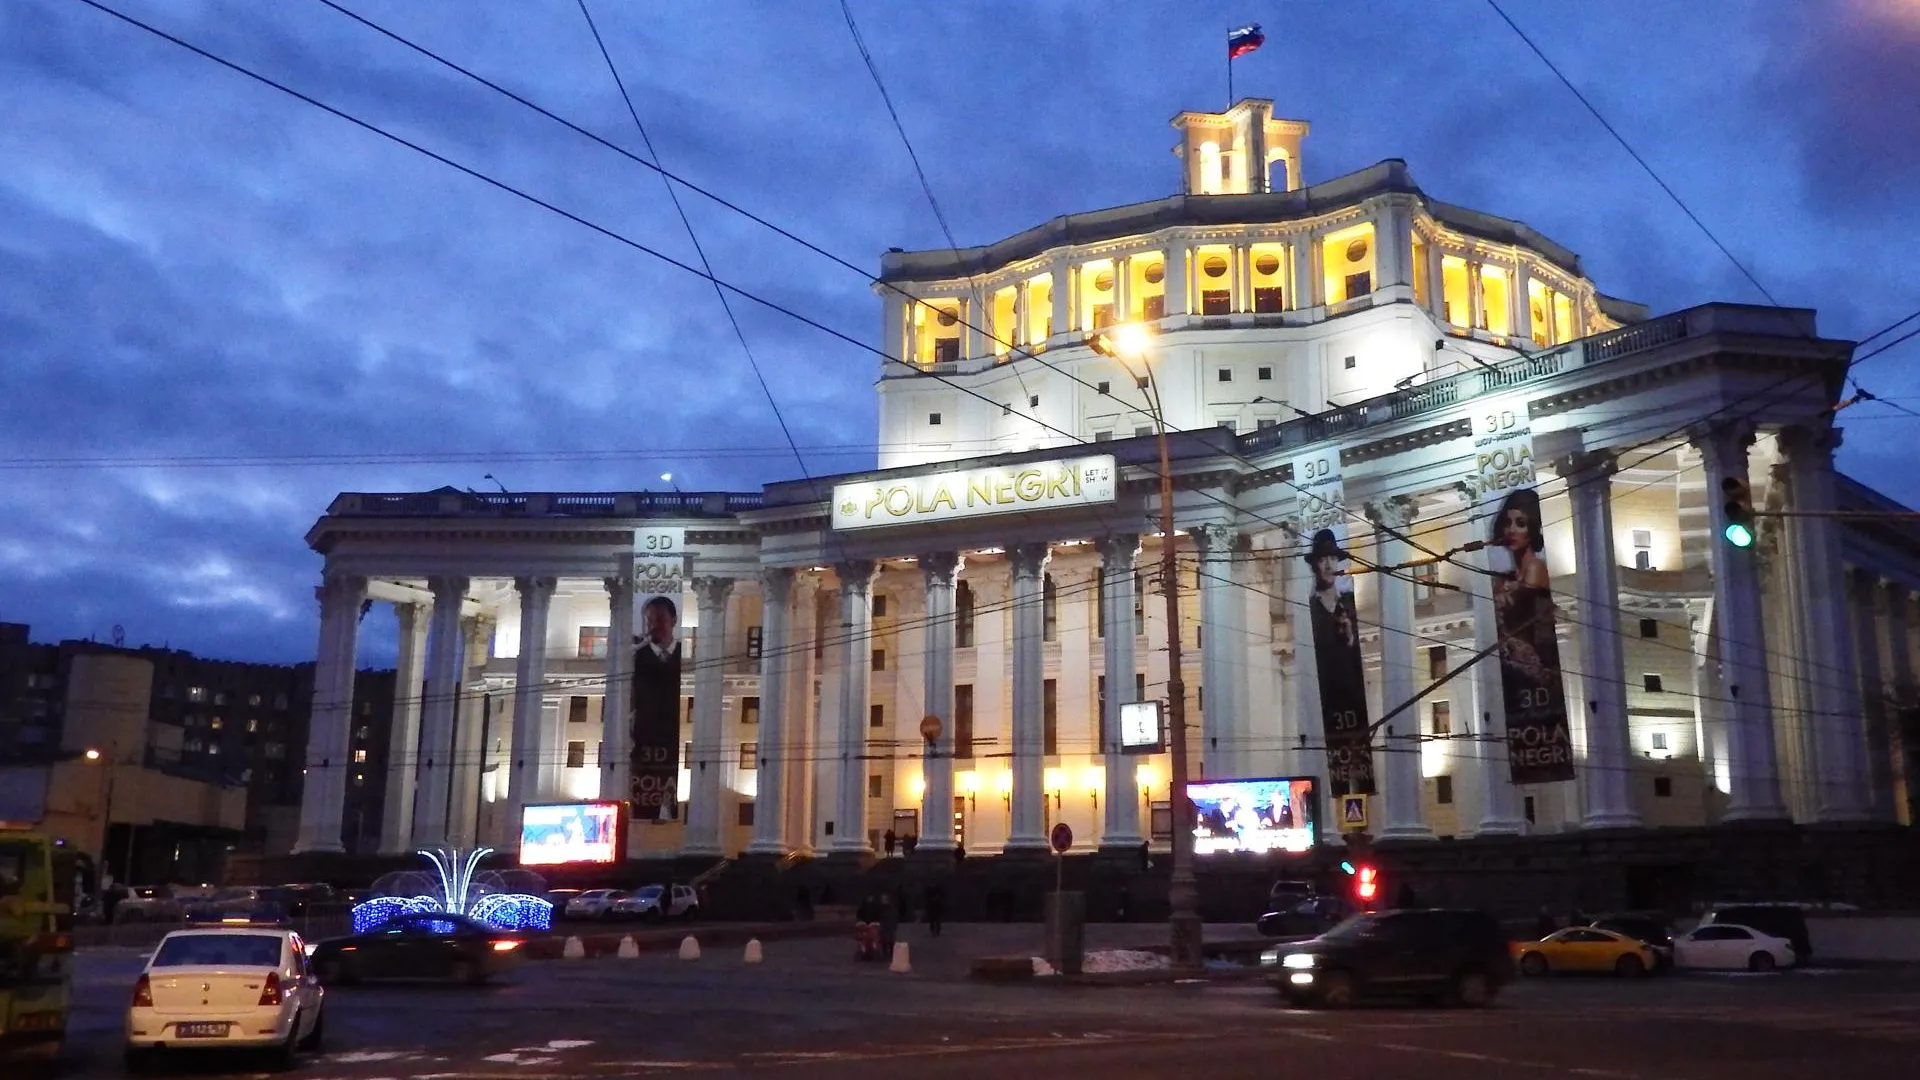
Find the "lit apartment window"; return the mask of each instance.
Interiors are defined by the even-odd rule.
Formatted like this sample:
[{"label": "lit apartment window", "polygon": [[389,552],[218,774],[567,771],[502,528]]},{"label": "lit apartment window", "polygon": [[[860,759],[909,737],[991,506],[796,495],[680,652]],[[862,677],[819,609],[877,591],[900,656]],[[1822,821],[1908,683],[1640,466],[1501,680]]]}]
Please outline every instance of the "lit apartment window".
[{"label": "lit apartment window", "polygon": [[188,688],[187,695],[187,700],[191,702],[206,702],[208,692],[205,687],[197,686],[193,686]]},{"label": "lit apartment window", "polygon": [[368,756],[368,752],[364,749],[358,749],[353,752],[353,759],[354,763],[366,763]]},{"label": "lit apartment window", "polygon": [[754,742],[748,742],[739,744],[739,766],[742,771],[753,771],[757,769],[758,744]]},{"label": "lit apartment window", "polygon": [[1327,235],[1321,242],[1324,267],[1324,283],[1326,303],[1336,304],[1372,293],[1375,264],[1374,230],[1371,222],[1362,224]]}]

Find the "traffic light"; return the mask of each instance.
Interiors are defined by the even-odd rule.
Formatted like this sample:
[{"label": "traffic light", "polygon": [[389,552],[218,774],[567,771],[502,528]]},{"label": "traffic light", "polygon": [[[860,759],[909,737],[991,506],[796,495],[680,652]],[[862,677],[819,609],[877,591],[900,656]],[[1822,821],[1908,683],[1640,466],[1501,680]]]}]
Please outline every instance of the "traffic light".
[{"label": "traffic light", "polygon": [[1750,486],[1745,478],[1730,476],[1723,479],[1722,486],[1724,498],[1725,523],[1723,534],[1728,543],[1737,548],[1750,548],[1755,541],[1754,511]]},{"label": "traffic light", "polygon": [[1379,884],[1377,867],[1364,864],[1358,867],[1355,876],[1354,893],[1356,901],[1365,909],[1371,910],[1379,898]]}]

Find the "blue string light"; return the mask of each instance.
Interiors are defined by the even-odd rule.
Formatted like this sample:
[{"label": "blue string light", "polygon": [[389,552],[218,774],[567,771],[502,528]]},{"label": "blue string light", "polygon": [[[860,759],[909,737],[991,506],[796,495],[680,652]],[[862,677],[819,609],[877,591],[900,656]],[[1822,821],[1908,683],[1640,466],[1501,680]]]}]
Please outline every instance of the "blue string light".
[{"label": "blue string light", "polygon": [[498,893],[472,897],[474,869],[491,849],[482,847],[462,855],[455,849],[445,848],[419,852],[435,868],[442,896],[420,895],[409,897],[377,896],[354,906],[350,914],[354,934],[366,933],[399,916],[419,912],[445,911],[464,915],[492,928],[504,931],[551,930],[553,905],[543,898],[523,893]]}]

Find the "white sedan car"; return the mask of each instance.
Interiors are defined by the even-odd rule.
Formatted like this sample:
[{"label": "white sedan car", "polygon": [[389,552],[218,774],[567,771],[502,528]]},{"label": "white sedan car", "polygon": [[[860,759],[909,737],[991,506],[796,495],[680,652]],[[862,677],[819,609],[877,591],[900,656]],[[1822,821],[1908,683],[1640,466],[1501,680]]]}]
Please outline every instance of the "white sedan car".
[{"label": "white sedan car", "polygon": [[1673,949],[1675,967],[1686,969],[1747,970],[1761,972],[1792,966],[1797,961],[1791,942],[1739,924],[1711,923],[1675,937]]},{"label": "white sedan car", "polygon": [[607,888],[587,890],[567,900],[563,913],[570,918],[605,918],[611,915],[613,904],[624,895],[620,890]]},{"label": "white sedan car", "polygon": [[126,1021],[128,1067],[138,1070],[160,1051],[257,1048],[274,1051],[277,1065],[290,1063],[296,1050],[318,1050],[323,1036],[324,988],[308,973],[304,943],[296,932],[280,927],[251,925],[243,918],[226,924],[172,932],[163,939],[136,982]]},{"label": "white sedan car", "polygon": [[694,918],[698,913],[698,896],[690,886],[674,885],[670,888],[649,884],[615,900],[610,911],[615,917],[652,919],[671,918]]}]

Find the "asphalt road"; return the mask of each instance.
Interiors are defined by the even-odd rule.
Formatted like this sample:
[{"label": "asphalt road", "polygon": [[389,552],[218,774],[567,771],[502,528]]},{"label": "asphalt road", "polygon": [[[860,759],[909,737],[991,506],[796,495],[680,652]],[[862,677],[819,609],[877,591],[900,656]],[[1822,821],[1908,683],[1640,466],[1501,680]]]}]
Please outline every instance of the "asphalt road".
[{"label": "asphalt road", "polygon": [[[992,987],[960,979],[968,953],[1006,950],[1033,927],[962,927],[939,943],[915,939],[915,973],[903,975],[850,961],[848,944],[834,939],[769,943],[763,965],[746,966],[732,949],[686,963],[670,956],[529,964],[497,986],[382,985],[337,989],[328,994],[328,1053],[300,1061],[296,1080],[519,1080],[700,1074],[721,1077],[860,1078],[1097,1075],[1100,1080],[1165,1079],[1205,1068],[1204,1080],[1269,1079],[1280,1070],[1326,1080],[1418,1075],[1424,1079],[1574,1076],[1606,1080],[1905,1075],[1920,1058],[1920,971],[1866,970],[1620,980],[1568,977],[1521,981],[1485,1011],[1383,1006],[1331,1013],[1290,1010],[1260,984],[1167,985],[1135,988]],[[140,959],[132,950],[82,953],[69,1077],[119,1077],[121,1012]],[[249,1059],[182,1060],[162,1066],[169,1075],[248,1076],[261,1067]]]}]

